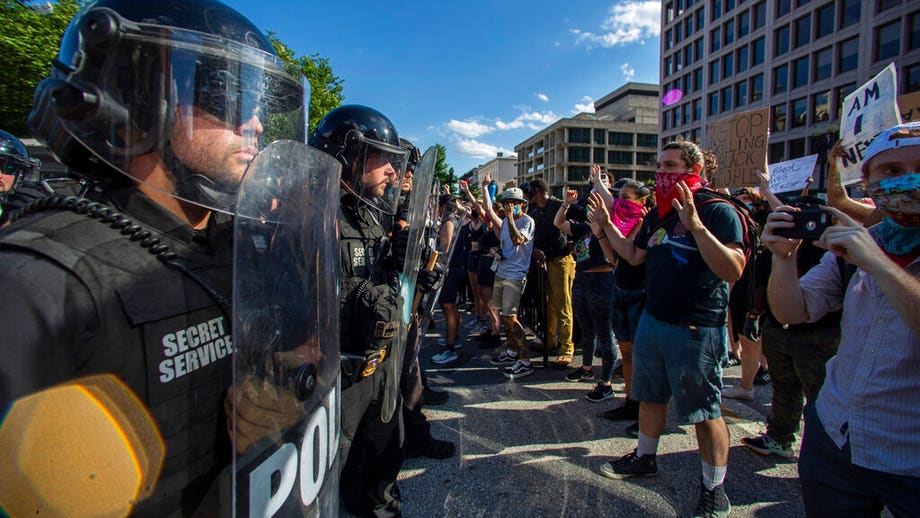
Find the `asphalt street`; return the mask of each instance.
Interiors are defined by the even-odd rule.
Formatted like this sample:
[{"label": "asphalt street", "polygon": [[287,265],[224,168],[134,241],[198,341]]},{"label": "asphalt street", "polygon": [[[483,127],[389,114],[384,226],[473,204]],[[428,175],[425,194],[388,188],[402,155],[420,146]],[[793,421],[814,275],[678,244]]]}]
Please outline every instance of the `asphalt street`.
[{"label": "asphalt street", "polygon": [[[447,461],[422,458],[406,459],[400,477],[405,517],[503,517],[692,516],[699,494],[701,468],[693,428],[671,415],[658,452],[659,473],[658,477],[623,480],[610,480],[599,473],[600,464],[633,451],[637,442],[622,433],[631,422],[611,422],[596,415],[622,402],[624,386],[621,380],[614,381],[615,399],[594,404],[584,397],[594,384],[566,382],[563,371],[549,367],[536,369],[532,376],[510,381],[488,359],[498,349],[484,348],[461,329],[459,359],[442,367],[429,361],[438,350],[437,339],[443,336],[443,320],[427,334],[420,359],[433,387],[450,393],[446,405],[425,408],[434,436],[455,442],[458,452]],[[732,436],[726,487],[732,506],[732,516],[782,517],[804,516],[795,461],[757,455],[740,444],[740,438],[761,433],[770,407],[771,386],[755,387],[755,401],[723,400],[723,410]],[[741,366],[727,368],[724,379],[726,385],[737,383]],[[600,359],[595,361],[595,373],[599,374]]]}]

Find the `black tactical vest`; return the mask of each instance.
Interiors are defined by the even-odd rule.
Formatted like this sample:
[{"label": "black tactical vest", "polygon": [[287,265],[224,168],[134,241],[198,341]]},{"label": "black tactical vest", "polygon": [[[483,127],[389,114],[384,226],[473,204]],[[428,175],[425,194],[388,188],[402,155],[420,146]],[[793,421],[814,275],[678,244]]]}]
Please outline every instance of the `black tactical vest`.
[{"label": "black tactical vest", "polygon": [[[79,376],[111,372],[133,390],[146,405],[157,424],[166,447],[166,459],[153,495],[136,506],[134,515],[157,516],[189,513],[200,499],[218,470],[229,462],[231,452],[222,408],[225,391],[231,382],[231,355],[233,351],[229,318],[203,288],[178,271],[167,267],[148,251],[104,223],[70,211],[57,210],[31,215],[11,226],[0,241],[0,248],[27,250],[54,263],[77,278],[91,295],[98,318],[98,331],[80,343],[74,357],[82,360],[75,368]],[[177,254],[177,260],[203,279],[206,284],[229,300],[232,269],[231,247],[229,241],[216,256],[171,237],[153,233]]]}]

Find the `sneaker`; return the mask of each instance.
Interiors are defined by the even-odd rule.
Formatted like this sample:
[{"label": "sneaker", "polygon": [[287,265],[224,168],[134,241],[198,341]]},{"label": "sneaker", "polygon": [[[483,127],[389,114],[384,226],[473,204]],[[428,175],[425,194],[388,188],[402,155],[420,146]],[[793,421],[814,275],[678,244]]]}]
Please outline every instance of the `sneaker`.
[{"label": "sneaker", "polygon": [[634,477],[648,477],[657,476],[658,472],[656,455],[652,454],[644,455],[640,457],[636,455],[636,449],[632,452],[616,460],[603,464],[600,468],[601,474],[609,478],[616,479],[624,479]]},{"label": "sneaker", "polygon": [[724,484],[720,484],[711,490],[706,489],[701,483],[701,492],[699,502],[693,516],[695,518],[720,518],[728,516],[731,510],[731,506],[728,498],[724,491]]},{"label": "sneaker", "polygon": [[436,406],[445,404],[449,398],[449,393],[445,391],[435,390],[424,386],[422,396],[423,404],[427,406]]},{"label": "sneaker", "polygon": [[723,398],[727,398],[745,400],[751,401],[754,400],[754,389],[745,389],[739,385],[735,386],[727,387],[722,390],[721,394]]},{"label": "sneaker", "polygon": [[565,376],[565,380],[569,382],[590,382],[595,380],[593,370],[586,370],[580,367],[575,369],[571,372]]},{"label": "sneaker", "polygon": [[614,397],[612,387],[600,381],[586,396],[589,401],[594,403],[598,403]]},{"label": "sneaker", "polygon": [[624,435],[629,438],[638,439],[639,433],[639,423],[637,422],[629,426],[624,429]]},{"label": "sneaker", "polygon": [[432,362],[436,364],[445,364],[457,360],[458,356],[456,350],[448,347],[444,347],[441,351],[432,357]]},{"label": "sneaker", "polygon": [[741,439],[741,443],[750,449],[762,455],[776,455],[785,458],[793,458],[795,454],[791,447],[784,447],[766,434],[763,434],[755,437],[746,437]]},{"label": "sneaker", "polygon": [[522,360],[517,360],[514,364],[508,367],[505,367],[503,373],[505,377],[512,379],[523,377],[533,373],[533,366],[529,361],[526,365]]},{"label": "sneaker", "polygon": [[613,408],[602,413],[601,416],[611,421],[630,420],[638,420],[639,410],[639,402],[627,398],[620,406]]},{"label": "sneaker", "polygon": [[497,366],[508,366],[513,364],[518,361],[518,353],[509,351],[504,351],[490,358],[490,364]]},{"label": "sneaker", "polygon": [[771,383],[772,379],[768,371],[761,366],[758,371],[755,375],[753,382],[754,385],[763,386]]},{"label": "sneaker", "polygon": [[[438,345],[443,348],[447,348],[449,346],[448,345],[445,338],[440,338],[436,341]],[[458,349],[462,348],[462,341],[458,342],[456,342],[453,346],[454,349]]]},{"label": "sneaker", "polygon": [[475,319],[471,319],[466,323],[464,325],[464,329],[470,330],[475,328],[481,326],[482,322],[481,320]]},{"label": "sneaker", "polygon": [[446,459],[452,457],[456,450],[455,445],[449,441],[439,440],[434,438],[430,438],[418,446],[408,446],[406,450],[406,458],[412,458],[425,457],[435,459]]}]

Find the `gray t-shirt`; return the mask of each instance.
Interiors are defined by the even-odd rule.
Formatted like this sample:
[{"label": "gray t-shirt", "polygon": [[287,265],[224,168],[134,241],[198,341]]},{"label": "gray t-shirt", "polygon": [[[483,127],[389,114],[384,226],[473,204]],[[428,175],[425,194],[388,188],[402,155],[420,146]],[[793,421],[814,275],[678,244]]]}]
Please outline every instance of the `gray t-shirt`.
[{"label": "gray t-shirt", "polygon": [[534,243],[533,239],[535,228],[535,222],[531,217],[525,214],[514,222],[516,227],[526,240],[523,244],[515,246],[512,242],[508,228],[509,222],[504,220],[501,230],[501,246],[502,258],[496,271],[496,276],[506,279],[515,280],[522,280],[526,278],[529,269]]}]

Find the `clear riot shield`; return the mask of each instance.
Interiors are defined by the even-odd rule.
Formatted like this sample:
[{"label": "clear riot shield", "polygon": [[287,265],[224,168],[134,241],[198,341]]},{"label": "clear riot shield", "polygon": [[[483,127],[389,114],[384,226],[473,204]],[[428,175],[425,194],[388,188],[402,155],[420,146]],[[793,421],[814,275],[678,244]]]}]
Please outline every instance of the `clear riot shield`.
[{"label": "clear riot shield", "polygon": [[231,399],[235,455],[232,467],[233,516],[334,516],[338,514],[338,446],[341,426],[340,411],[338,304],[339,257],[336,239],[340,168],[338,160],[296,141],[278,141],[263,149],[251,164],[241,184],[236,208],[233,309],[234,375]]},{"label": "clear riot shield", "polygon": [[[429,219],[432,223],[429,234],[429,245],[433,253],[438,255],[433,267],[442,274],[441,278],[434,288],[422,297],[418,308],[419,320],[419,329],[427,331],[443,285],[443,281],[448,272],[449,266],[460,232],[460,224],[465,214],[455,212],[448,217],[455,224],[450,243],[440,243],[439,239],[441,227],[445,221],[437,216],[439,195],[436,190],[432,195],[429,207]],[[445,250],[438,254],[437,250]]]},{"label": "clear riot shield", "polygon": [[[397,366],[403,365],[413,307],[412,302],[416,289],[417,274],[420,266],[422,253],[425,248],[425,225],[428,213],[429,195],[433,179],[436,160],[436,148],[433,146],[428,148],[421,158],[412,177],[412,187],[408,194],[408,210],[405,222],[409,234],[404,267],[399,278],[401,307],[399,313],[401,320],[396,339],[391,347],[391,353]],[[397,409],[399,390],[400,373],[396,372],[387,379],[381,418],[388,423]]]}]

